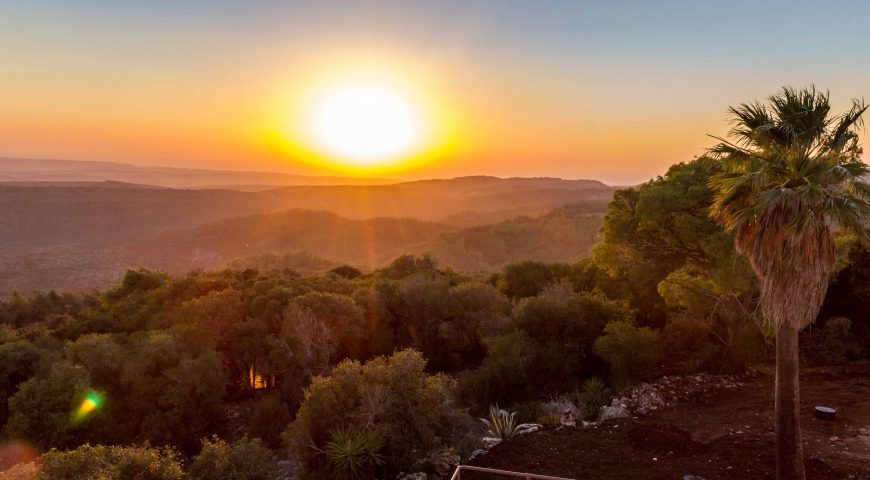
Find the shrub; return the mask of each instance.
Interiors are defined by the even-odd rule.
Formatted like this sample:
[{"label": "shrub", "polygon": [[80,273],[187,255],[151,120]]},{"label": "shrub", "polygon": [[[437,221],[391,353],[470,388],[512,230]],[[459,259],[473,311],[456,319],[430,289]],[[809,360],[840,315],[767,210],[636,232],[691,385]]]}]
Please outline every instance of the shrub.
[{"label": "shrub", "polygon": [[856,356],[860,355],[862,348],[860,343],[856,341],[855,337],[852,333],[852,323],[850,319],[843,317],[833,317],[826,321],[823,328],[813,330],[805,349],[805,354],[811,362],[819,364],[838,364],[843,363]]},{"label": "shrub", "polygon": [[546,428],[556,428],[561,426],[562,413],[558,411],[555,407],[550,407],[546,409],[546,413],[544,413],[537,417],[536,422],[540,424]]},{"label": "shrub", "polygon": [[538,417],[544,413],[541,402],[537,400],[526,400],[511,404],[509,410],[517,412],[517,418],[520,423],[528,423],[535,422]]},{"label": "shrub", "polygon": [[607,322],[629,322],[632,318],[631,312],[624,303],[610,300],[599,294],[589,293],[572,294],[556,287],[547,294],[525,300],[517,309],[512,322],[513,326],[527,335],[532,344],[532,357],[522,382],[534,390],[566,391],[570,389],[570,383],[575,379],[599,373],[603,367],[600,361],[593,353],[592,345],[602,333]]},{"label": "shrub", "polygon": [[597,377],[592,377],[584,382],[582,390],[577,395],[577,403],[582,406],[583,412],[587,418],[596,419],[599,417],[602,408],[609,403],[612,391]]},{"label": "shrub", "polygon": [[13,466],[0,472],[0,480],[37,480],[39,472],[39,466],[34,462],[29,463],[20,463]]},{"label": "shrub", "polygon": [[480,421],[486,426],[486,436],[505,440],[513,438],[516,434],[518,424],[516,418],[517,412],[510,413],[505,410],[500,409],[496,404],[489,407],[489,419],[481,418]]},{"label": "shrub", "polygon": [[542,414],[538,417],[537,422],[547,427],[559,427],[562,423],[562,417],[565,412],[569,412],[578,418],[580,413],[579,409],[572,399],[564,395],[551,397],[549,401],[541,403],[541,408]]},{"label": "shrub", "polygon": [[570,269],[568,265],[560,264],[548,264],[543,262],[530,260],[525,260],[512,263],[505,267],[497,279],[496,285],[499,291],[512,298],[520,298],[531,297],[539,294],[543,288],[557,280],[568,273]]},{"label": "shrub", "polygon": [[668,320],[661,334],[661,344],[663,355],[662,361],[669,365],[686,365],[687,370],[692,368],[687,365],[692,363],[693,358],[710,343],[709,338],[709,329],[700,321],[679,316]]},{"label": "shrub", "polygon": [[70,451],[59,451],[53,449],[41,457],[41,471],[38,477],[42,480],[91,480],[95,479],[118,480],[179,480],[184,478],[178,454],[173,450],[168,448],[158,449],[147,446],[93,446],[86,444]]},{"label": "shrub", "polygon": [[82,400],[83,395],[90,391],[90,382],[87,372],[82,368],[63,361],[52,364],[45,375],[34,377],[22,383],[17,392],[8,400],[9,414],[7,433],[12,437],[26,440],[38,448],[45,449],[52,447],[66,448],[80,444],[87,440],[87,427],[94,422],[93,416],[102,414],[100,410],[78,422],[71,422],[71,415]]},{"label": "shrub", "polygon": [[278,394],[270,393],[257,401],[252,408],[249,424],[249,435],[253,438],[260,438],[266,446],[270,448],[279,448],[281,441],[281,435],[291,418],[291,414],[288,402],[284,401]]},{"label": "shrub", "polygon": [[259,439],[252,439],[243,438],[230,444],[214,435],[211,439],[202,439],[202,451],[195,458],[190,468],[190,477],[194,480],[271,480],[275,476],[276,466],[272,459],[272,453],[263,446]]},{"label": "shrub", "polygon": [[354,279],[362,276],[363,272],[353,266],[347,265],[342,265],[331,270],[328,272],[348,279]]},{"label": "shrub", "polygon": [[339,480],[364,480],[375,476],[374,471],[375,467],[384,464],[384,457],[379,453],[385,444],[383,438],[372,432],[361,431],[352,426],[337,428],[330,433],[330,439],[326,444],[325,451],[330,464],[332,478]]},{"label": "shrub", "polygon": [[285,435],[289,445],[300,460],[303,474],[310,478],[323,478],[329,467],[326,457],[317,453],[317,449],[323,450],[336,428],[351,425],[362,431],[370,431],[387,440],[383,452],[386,468],[396,471],[406,470],[422,456],[440,446],[447,444],[467,427],[468,415],[455,405],[455,382],[446,375],[426,375],[425,370],[426,362],[417,351],[405,350],[388,357],[377,357],[364,364],[347,360],[335,367],[329,376],[316,377],[305,393],[305,399]]},{"label": "shrub", "polygon": [[487,355],[479,368],[461,373],[459,379],[460,389],[462,393],[462,398],[480,404],[486,404],[491,402],[508,401],[522,396],[528,386],[526,382],[528,371],[534,359],[535,351],[534,345],[525,333],[520,331],[516,331],[502,335],[490,340]]},{"label": "shrub", "polygon": [[633,323],[625,321],[609,322],[604,330],[605,334],[596,340],[593,348],[596,354],[605,360],[610,366],[614,384],[622,387],[628,385],[634,381],[647,379],[659,358],[659,334],[647,327],[637,327]]}]

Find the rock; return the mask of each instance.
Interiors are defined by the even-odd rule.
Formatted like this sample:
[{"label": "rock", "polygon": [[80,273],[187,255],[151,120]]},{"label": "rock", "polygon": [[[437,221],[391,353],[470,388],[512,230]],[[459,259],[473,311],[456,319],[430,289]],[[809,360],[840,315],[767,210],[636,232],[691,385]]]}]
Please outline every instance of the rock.
[{"label": "rock", "polygon": [[486,451],[482,449],[475,449],[470,455],[468,460],[472,460],[486,453]]},{"label": "rock", "polygon": [[562,414],[560,424],[563,427],[576,427],[576,417],[571,409],[565,409]]},{"label": "rock", "polygon": [[543,427],[541,424],[533,423],[524,423],[517,426],[515,434],[520,435],[531,433],[543,429]]},{"label": "rock", "polygon": [[699,476],[693,475],[684,475],[682,478],[682,480],[705,480],[704,478]]},{"label": "rock", "polygon": [[481,441],[483,448],[487,450],[498,444],[502,442],[502,439],[493,437],[482,437]]},{"label": "rock", "polygon": [[418,472],[416,473],[408,473],[410,474],[400,473],[396,478],[396,480],[427,480],[427,474],[422,472]]},{"label": "rock", "polygon": [[428,461],[431,465],[433,470],[439,475],[443,477],[448,475],[453,471],[453,467],[459,464],[460,456],[454,449],[443,449],[434,453],[429,457]]},{"label": "rock", "polygon": [[600,416],[601,420],[628,417],[629,413],[625,407],[619,404],[615,399],[610,406],[606,406],[602,408]]}]

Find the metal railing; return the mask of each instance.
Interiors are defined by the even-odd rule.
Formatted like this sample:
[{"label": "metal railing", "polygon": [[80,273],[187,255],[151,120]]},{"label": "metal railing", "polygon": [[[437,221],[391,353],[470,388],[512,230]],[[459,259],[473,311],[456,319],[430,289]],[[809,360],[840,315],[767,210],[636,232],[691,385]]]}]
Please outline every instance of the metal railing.
[{"label": "metal railing", "polygon": [[461,480],[461,471],[473,471],[522,478],[528,480],[575,480],[566,478],[517,472],[472,466],[464,465],[458,465],[455,470],[451,480]]}]

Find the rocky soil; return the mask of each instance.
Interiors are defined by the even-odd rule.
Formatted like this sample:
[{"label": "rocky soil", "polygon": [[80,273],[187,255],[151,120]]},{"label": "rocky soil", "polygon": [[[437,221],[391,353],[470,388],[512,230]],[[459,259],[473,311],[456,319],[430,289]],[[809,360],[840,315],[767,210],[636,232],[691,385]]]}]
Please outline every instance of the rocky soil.
[{"label": "rocky soil", "polygon": [[[472,465],[579,479],[603,479],[622,478],[660,480],[700,479],[715,480],[774,478],[773,378],[770,373],[741,376],[718,376],[700,375],[663,378],[653,384],[641,385],[606,408],[607,420],[595,425],[539,431],[497,445],[472,461]],[[802,373],[802,425],[807,478],[821,480],[870,479],[870,376],[870,362],[842,366],[805,369]],[[838,409],[838,418],[833,421],[819,420],[811,413],[814,405],[825,405]],[[467,472],[462,475],[463,480],[484,480],[505,478]]]}]

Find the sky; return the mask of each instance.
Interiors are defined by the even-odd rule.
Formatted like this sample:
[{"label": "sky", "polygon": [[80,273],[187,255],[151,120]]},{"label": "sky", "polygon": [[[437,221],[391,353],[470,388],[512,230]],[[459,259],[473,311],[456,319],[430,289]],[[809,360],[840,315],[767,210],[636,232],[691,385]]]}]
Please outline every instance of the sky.
[{"label": "sky", "polygon": [[[766,97],[784,85],[829,88],[835,108],[846,109],[851,98],[870,95],[870,64],[868,58],[870,2],[645,1],[469,0],[411,1],[185,1],[117,2],[105,0],[27,1],[0,1],[0,156],[118,161],[132,164],[317,174],[373,175],[405,179],[478,175],[592,178],[616,185],[639,183],[662,173],[673,163],[691,160],[727,131],[727,106]],[[378,168],[355,168],[321,150],[311,149],[304,137],[312,102],[332,84],[360,72],[375,72],[412,99],[427,138],[415,149]]]}]

